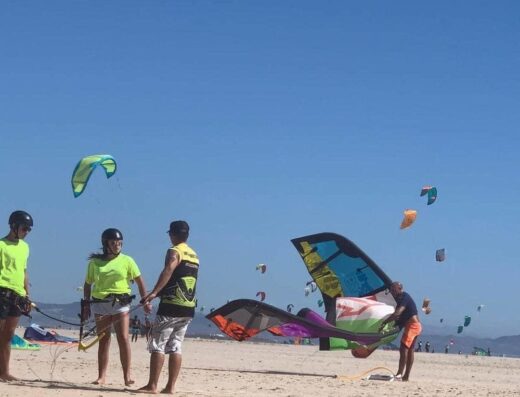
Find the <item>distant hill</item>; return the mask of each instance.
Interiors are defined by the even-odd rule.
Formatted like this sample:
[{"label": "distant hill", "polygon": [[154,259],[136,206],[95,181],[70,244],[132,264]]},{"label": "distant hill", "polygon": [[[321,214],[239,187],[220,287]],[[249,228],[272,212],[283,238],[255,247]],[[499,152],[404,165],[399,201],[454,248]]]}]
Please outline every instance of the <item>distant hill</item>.
[{"label": "distant hill", "polygon": [[[424,334],[419,337],[423,342],[423,352],[426,341],[430,341],[435,353],[444,353],[446,344],[449,346],[449,354],[458,354],[459,350],[463,354],[471,354],[475,346],[486,350],[489,348],[493,356],[502,355],[520,357],[520,335],[512,336],[504,336],[497,338],[479,338],[467,336],[452,335]],[[80,310],[80,302],[65,304],[37,303],[42,312],[55,318],[75,324],[79,324],[79,319],[78,314]],[[187,336],[214,337],[222,337],[226,338],[216,326],[205,318],[205,313],[197,312],[188,330]],[[53,320],[33,310],[31,314],[32,319],[23,316],[19,324],[26,326],[32,323],[38,324],[47,328],[59,328],[74,329],[76,327]],[[258,340],[277,342],[282,340],[265,332],[254,338]],[[142,308],[139,308],[131,313],[132,318],[136,314],[143,322],[144,316]],[[449,345],[452,339],[454,345]],[[394,343],[399,344],[398,340]]]}]

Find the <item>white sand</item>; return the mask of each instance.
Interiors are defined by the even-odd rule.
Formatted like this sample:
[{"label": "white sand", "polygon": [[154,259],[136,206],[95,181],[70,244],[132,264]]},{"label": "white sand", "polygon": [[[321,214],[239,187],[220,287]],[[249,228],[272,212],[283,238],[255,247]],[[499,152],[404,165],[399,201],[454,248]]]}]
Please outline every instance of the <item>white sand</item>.
[{"label": "white sand", "polygon": [[[353,377],[371,368],[382,366],[396,371],[399,352],[377,351],[367,359],[354,359],[349,352],[320,352],[316,346],[281,345],[228,341],[212,341],[189,339],[183,345],[183,367],[177,383],[175,396],[184,396],[407,396],[520,396],[520,359],[456,355],[417,353],[410,382],[395,382],[369,381],[360,379],[344,380],[331,377],[337,375]],[[149,359],[144,339],[132,344],[132,364],[135,388],[129,388],[125,391],[119,359],[117,343],[113,337],[107,385],[101,386],[89,384],[97,377],[97,345],[86,352],[78,352],[74,347],[67,350],[61,346],[45,346],[39,351],[25,351],[13,350],[11,357],[11,373],[24,380],[19,382],[0,383],[0,396],[54,397],[59,396],[114,396],[135,394],[130,390],[145,385],[148,379]],[[64,351],[56,361],[56,367],[51,378],[51,367],[53,354]],[[160,383],[161,388],[166,383],[166,365]],[[379,370],[374,373],[386,374],[385,370]]]}]

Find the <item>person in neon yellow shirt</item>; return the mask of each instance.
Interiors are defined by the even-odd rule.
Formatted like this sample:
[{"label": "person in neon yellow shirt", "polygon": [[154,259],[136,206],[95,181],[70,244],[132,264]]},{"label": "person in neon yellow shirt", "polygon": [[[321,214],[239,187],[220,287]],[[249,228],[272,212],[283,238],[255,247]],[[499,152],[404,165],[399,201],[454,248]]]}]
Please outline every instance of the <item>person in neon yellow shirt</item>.
[{"label": "person in neon yellow shirt", "polygon": [[26,267],[29,254],[29,246],[24,240],[33,226],[33,219],[26,211],[15,211],[10,215],[8,223],[10,227],[8,235],[0,240],[0,380],[7,381],[18,380],[10,374],[9,368],[11,345],[11,341],[22,313],[28,314],[30,310],[29,299],[29,284]]},{"label": "person in neon yellow shirt", "polygon": [[151,354],[149,380],[147,384],[134,392],[156,394],[158,393],[158,383],[166,355],[168,355],[168,379],[165,387],[161,390],[161,394],[174,394],[175,384],[181,368],[182,360],[182,343],[189,325],[195,315],[196,299],[196,287],[198,275],[199,263],[198,255],[187,243],[190,228],[186,221],[178,220],[170,223],[170,227],[168,231],[172,247],[167,250],[164,267],[152,291],[142,299],[142,303],[147,304],[157,297],[161,298],[148,343],[148,349]]},{"label": "person in neon yellow shirt", "polygon": [[[141,297],[146,296],[146,287],[137,264],[131,257],[122,253],[123,234],[117,229],[111,228],[105,230],[102,234],[102,242],[103,252],[90,254],[84,288],[84,300],[92,303],[84,305],[82,316],[83,320],[89,318],[92,311],[95,316],[97,333],[105,335],[99,340],[98,355],[98,377],[94,384],[105,384],[108,366],[111,335],[110,331],[113,325],[116,334],[119,347],[125,385],[128,386],[134,383],[131,376],[131,352],[129,338],[129,323],[130,297],[131,291],[130,282],[135,280]],[[150,313],[151,305],[144,305],[144,313]]]}]

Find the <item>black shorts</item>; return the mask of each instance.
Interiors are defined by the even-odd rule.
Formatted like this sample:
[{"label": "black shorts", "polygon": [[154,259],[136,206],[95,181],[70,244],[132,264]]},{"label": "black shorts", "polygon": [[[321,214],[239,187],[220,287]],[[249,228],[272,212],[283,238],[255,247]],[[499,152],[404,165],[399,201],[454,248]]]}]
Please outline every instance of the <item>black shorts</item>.
[{"label": "black shorts", "polygon": [[6,319],[8,317],[19,317],[23,314],[16,303],[16,295],[13,291],[4,288],[0,288],[0,320]]}]

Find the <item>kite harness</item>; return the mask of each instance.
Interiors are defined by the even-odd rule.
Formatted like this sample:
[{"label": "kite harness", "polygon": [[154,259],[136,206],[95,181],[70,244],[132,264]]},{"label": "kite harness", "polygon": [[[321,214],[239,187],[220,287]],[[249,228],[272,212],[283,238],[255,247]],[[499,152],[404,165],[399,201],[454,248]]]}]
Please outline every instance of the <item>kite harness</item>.
[{"label": "kite harness", "polygon": [[0,287],[0,301],[14,305],[22,314],[28,317],[32,317],[29,314],[32,307],[32,303],[28,297],[22,296],[11,290],[7,288]]}]

